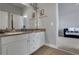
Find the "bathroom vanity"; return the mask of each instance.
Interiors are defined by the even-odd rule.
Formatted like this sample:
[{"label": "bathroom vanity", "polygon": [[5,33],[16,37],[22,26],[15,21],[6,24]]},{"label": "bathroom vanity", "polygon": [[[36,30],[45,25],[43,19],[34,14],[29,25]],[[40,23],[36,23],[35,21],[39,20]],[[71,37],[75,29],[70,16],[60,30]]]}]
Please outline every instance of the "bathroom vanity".
[{"label": "bathroom vanity", "polygon": [[44,45],[45,41],[45,31],[37,30],[33,31],[26,31],[22,32],[10,33],[6,34],[8,33],[4,34],[0,34],[0,54],[3,55],[27,55],[31,54],[41,47],[42,46]]}]

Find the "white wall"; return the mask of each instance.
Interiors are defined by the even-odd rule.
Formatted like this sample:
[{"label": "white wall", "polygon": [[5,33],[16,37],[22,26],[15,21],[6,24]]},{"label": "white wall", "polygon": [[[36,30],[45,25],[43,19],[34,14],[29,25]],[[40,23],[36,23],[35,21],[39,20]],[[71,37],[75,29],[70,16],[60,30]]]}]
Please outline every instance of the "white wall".
[{"label": "white wall", "polygon": [[59,23],[60,29],[72,27],[79,27],[79,5],[78,5],[75,3],[60,3],[59,6]]},{"label": "white wall", "polygon": [[56,4],[54,3],[43,3],[39,4],[39,5],[41,9],[45,9],[45,15],[46,13],[47,17],[43,18],[40,19],[42,24],[42,28],[46,28],[46,43],[54,45],[56,45],[56,36],[57,32],[56,29],[57,31],[56,23],[57,25],[56,14]]}]

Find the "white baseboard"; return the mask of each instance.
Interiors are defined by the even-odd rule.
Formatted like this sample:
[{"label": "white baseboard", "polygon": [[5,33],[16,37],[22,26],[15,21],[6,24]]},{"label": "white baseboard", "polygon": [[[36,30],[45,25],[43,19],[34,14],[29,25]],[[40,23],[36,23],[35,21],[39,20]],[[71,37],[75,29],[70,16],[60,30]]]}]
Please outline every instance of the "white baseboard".
[{"label": "white baseboard", "polygon": [[55,48],[62,51],[75,55],[77,55],[77,54],[66,50],[58,48],[56,45],[50,44],[44,44],[47,46],[53,48]]}]

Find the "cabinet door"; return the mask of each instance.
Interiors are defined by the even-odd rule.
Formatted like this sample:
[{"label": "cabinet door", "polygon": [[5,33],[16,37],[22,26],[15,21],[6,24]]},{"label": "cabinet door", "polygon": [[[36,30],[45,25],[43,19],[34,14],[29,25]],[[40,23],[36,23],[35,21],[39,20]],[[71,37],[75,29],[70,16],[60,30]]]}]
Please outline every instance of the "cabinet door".
[{"label": "cabinet door", "polygon": [[43,32],[38,32],[34,33],[36,35],[32,37],[34,37],[33,41],[34,39],[35,45],[37,48],[37,49],[44,45],[45,41],[45,33]]},{"label": "cabinet door", "polygon": [[34,52],[36,50],[35,45],[35,34],[34,33],[30,33],[29,36],[28,42],[28,46],[29,50],[28,48],[29,54],[30,54]]},{"label": "cabinet door", "polygon": [[[27,39],[28,39],[28,35],[16,35],[16,36],[8,36],[8,37],[2,38],[2,41],[3,43],[2,43],[3,48],[2,48],[3,54],[7,54],[7,55],[23,55],[28,53],[28,50],[27,50]],[[4,52],[5,50],[6,52]],[[9,38],[9,37],[11,37]],[[4,40],[3,39],[4,39]],[[7,40],[8,40],[8,41]],[[3,41],[4,41],[4,42]],[[4,48],[5,48],[5,49]]]},{"label": "cabinet door", "polygon": [[28,53],[27,48],[27,40],[25,39],[26,40],[21,40],[13,42],[10,44],[9,43],[6,49],[6,54],[9,55],[26,55]]},{"label": "cabinet door", "polygon": [[40,36],[40,32],[36,32],[35,35],[34,40],[36,49],[40,48],[41,42],[40,44],[41,40],[40,42],[41,39]]},{"label": "cabinet door", "polygon": [[23,17],[19,15],[13,14],[13,27],[16,29],[22,29],[23,27]]},{"label": "cabinet door", "polygon": [[29,36],[28,42],[28,46],[29,50],[28,48],[29,54],[30,54],[34,52],[35,50],[36,52],[37,46],[36,48],[35,38],[36,34],[34,33],[30,33]]},{"label": "cabinet door", "polygon": [[0,29],[4,29],[8,28],[8,12],[0,11]]},{"label": "cabinet door", "polygon": [[[43,41],[44,41],[44,38],[42,37],[44,36],[43,33],[40,32],[30,33],[30,39],[29,39],[29,44],[28,45],[29,45],[29,52],[30,54],[36,51],[36,50],[39,49],[42,45],[44,45],[44,42]],[[42,34],[42,35],[41,34]],[[43,35],[43,36],[42,35]]]}]

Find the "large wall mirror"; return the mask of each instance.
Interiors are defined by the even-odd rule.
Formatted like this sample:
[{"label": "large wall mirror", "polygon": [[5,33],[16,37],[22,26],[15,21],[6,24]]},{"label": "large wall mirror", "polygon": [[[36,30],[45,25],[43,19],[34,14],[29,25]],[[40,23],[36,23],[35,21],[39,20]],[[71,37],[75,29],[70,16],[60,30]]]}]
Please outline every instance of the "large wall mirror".
[{"label": "large wall mirror", "polygon": [[[13,29],[19,29],[23,28],[23,20],[22,13],[23,11],[21,7],[16,6],[13,4],[4,3],[0,3],[0,30],[11,29],[15,28]],[[13,25],[12,26],[12,24],[13,24]]]}]

